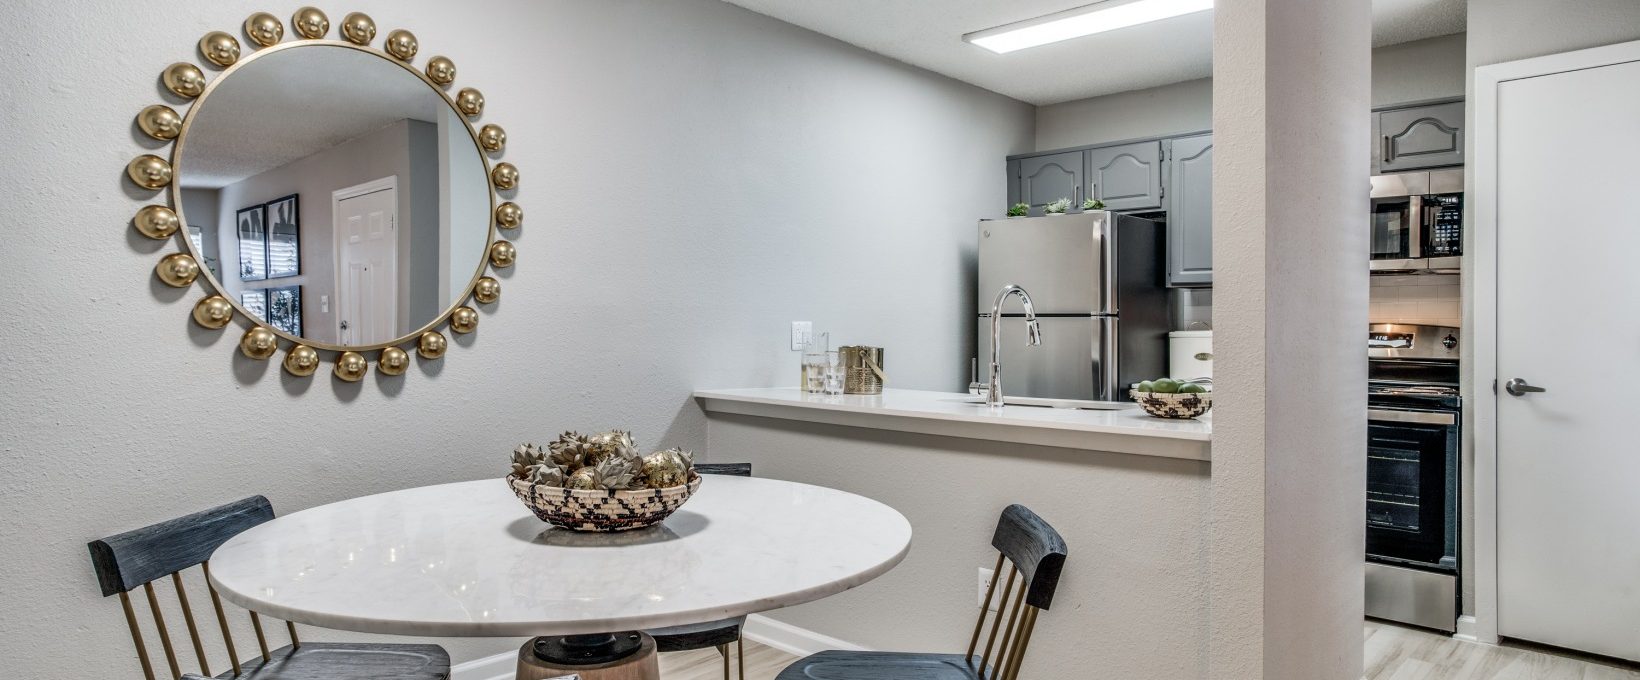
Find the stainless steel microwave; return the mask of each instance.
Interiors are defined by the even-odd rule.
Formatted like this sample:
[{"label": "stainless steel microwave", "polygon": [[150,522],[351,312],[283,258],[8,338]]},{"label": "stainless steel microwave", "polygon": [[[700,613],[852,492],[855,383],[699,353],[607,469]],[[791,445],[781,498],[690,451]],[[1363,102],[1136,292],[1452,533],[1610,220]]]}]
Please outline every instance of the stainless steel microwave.
[{"label": "stainless steel microwave", "polygon": [[1373,176],[1371,195],[1371,271],[1378,274],[1431,272],[1438,273],[1455,273],[1461,268],[1464,173],[1461,168]]}]

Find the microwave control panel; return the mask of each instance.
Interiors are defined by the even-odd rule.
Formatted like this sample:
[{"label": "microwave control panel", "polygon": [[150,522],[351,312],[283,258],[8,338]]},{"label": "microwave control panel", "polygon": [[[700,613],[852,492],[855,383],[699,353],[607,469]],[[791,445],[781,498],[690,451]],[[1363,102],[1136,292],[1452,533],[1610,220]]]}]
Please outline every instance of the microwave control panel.
[{"label": "microwave control panel", "polygon": [[1424,205],[1432,213],[1429,223],[1429,231],[1424,252],[1424,257],[1437,257],[1458,256],[1462,254],[1463,194],[1458,194],[1424,196]]}]

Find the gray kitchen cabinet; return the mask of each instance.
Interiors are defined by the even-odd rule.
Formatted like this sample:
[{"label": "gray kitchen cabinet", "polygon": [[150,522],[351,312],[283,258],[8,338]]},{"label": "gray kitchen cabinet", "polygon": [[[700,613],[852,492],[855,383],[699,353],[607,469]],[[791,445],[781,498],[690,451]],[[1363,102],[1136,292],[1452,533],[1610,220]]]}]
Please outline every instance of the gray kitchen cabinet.
[{"label": "gray kitchen cabinet", "polygon": [[1374,113],[1376,145],[1375,154],[1377,174],[1463,164],[1463,132],[1465,105],[1463,100],[1379,111]]},{"label": "gray kitchen cabinet", "polygon": [[1109,210],[1128,211],[1161,209],[1163,202],[1161,141],[1149,141],[1122,145],[1094,148],[1087,151],[1087,174],[1086,195],[1103,201]]},{"label": "gray kitchen cabinet", "polygon": [[1030,206],[1030,216],[1042,216],[1044,206],[1062,198],[1070,199],[1074,210],[1082,200],[1080,190],[1082,184],[1084,168],[1084,152],[1073,151],[1018,159],[1018,194],[1010,202],[1024,202]]},{"label": "gray kitchen cabinet", "polygon": [[1168,140],[1163,142],[1167,168],[1167,281],[1169,286],[1178,287],[1212,286],[1212,170],[1213,140],[1210,134]]}]

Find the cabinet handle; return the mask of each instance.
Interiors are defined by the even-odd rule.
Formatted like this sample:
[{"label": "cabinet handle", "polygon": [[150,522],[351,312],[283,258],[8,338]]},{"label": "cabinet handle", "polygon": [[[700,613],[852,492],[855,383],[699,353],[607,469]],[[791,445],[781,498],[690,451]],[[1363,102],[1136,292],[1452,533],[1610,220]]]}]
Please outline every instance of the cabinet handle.
[{"label": "cabinet handle", "polygon": [[1388,163],[1392,161],[1392,154],[1391,150],[1392,146],[1390,135],[1385,135],[1382,137],[1381,148],[1382,163]]}]

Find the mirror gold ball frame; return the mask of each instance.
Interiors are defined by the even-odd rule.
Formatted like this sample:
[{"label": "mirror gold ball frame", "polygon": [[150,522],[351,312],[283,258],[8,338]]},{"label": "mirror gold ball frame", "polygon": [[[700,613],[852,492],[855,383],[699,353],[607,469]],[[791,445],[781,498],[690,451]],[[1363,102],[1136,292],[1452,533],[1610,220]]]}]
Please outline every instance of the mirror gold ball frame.
[{"label": "mirror gold ball frame", "polygon": [[[476,331],[479,316],[473,305],[493,304],[500,296],[500,283],[486,271],[512,266],[517,253],[513,244],[498,237],[498,229],[515,229],[522,224],[523,210],[509,200],[498,204],[498,191],[515,188],[520,174],[511,163],[490,161],[505,148],[506,134],[499,125],[487,124],[476,130],[470,120],[482,115],[484,96],[474,88],[462,88],[452,95],[447,90],[455,80],[455,64],[442,54],[428,59],[423,72],[412,65],[419,48],[415,34],[400,28],[387,33],[381,50],[370,45],[377,32],[372,18],[359,12],[348,13],[335,30],[343,40],[327,39],[331,26],[328,17],[315,7],[301,7],[291,17],[290,41],[277,17],[263,11],[252,14],[243,25],[247,45],[223,30],[208,32],[196,46],[202,59],[224,70],[209,81],[197,65],[180,62],[165,67],[161,80],[169,91],[183,99],[195,100],[184,115],[165,105],[149,105],[137,115],[138,128],[154,139],[174,143],[169,160],[150,154],[139,155],[127,165],[127,176],[137,186],[155,191],[169,188],[169,206],[143,205],[131,222],[140,234],[156,240],[176,239],[187,252],[168,253],[155,266],[156,277],[168,285],[186,289],[202,278],[212,290],[190,310],[199,326],[217,331],[226,328],[236,314],[251,323],[238,344],[241,352],[251,359],[268,360],[285,348],[284,371],[304,378],[316,374],[321,360],[318,349],[332,353],[333,375],[343,381],[356,382],[369,371],[365,352],[373,352],[382,375],[402,376],[410,360],[406,345],[427,361],[442,359],[449,344],[440,326],[462,334]],[[186,223],[181,200],[180,162],[194,116],[219,83],[261,56],[312,44],[358,50],[397,65],[417,77],[456,110],[483,161],[490,202],[485,258],[461,293],[431,322],[388,342],[347,346],[302,339],[266,324],[248,312],[197,264],[203,260],[179,226]]]}]

